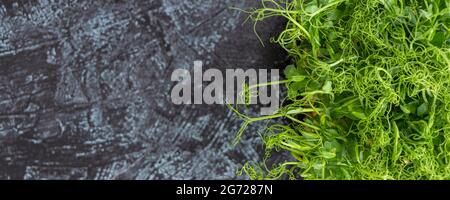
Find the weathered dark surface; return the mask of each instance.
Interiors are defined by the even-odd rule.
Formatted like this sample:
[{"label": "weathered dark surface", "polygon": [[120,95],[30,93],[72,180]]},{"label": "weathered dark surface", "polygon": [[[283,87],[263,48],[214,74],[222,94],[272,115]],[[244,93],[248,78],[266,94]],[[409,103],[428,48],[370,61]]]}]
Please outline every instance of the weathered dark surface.
[{"label": "weathered dark surface", "polygon": [[[246,16],[228,7],[247,8],[257,6],[259,1],[234,0],[212,1],[181,0],[101,1],[32,0],[28,1],[1,1],[0,6],[0,179],[223,179],[246,178],[235,176],[235,169],[247,159],[258,159],[261,152],[258,136],[248,134],[237,148],[230,146],[240,122],[223,106],[174,106],[170,100],[170,90],[174,83],[170,81],[171,72],[177,68],[191,68],[195,59],[206,62],[205,68],[274,67],[285,58],[274,46],[262,47],[253,32],[251,23],[241,25]],[[274,20],[259,29],[263,35],[275,35],[284,22]]]}]

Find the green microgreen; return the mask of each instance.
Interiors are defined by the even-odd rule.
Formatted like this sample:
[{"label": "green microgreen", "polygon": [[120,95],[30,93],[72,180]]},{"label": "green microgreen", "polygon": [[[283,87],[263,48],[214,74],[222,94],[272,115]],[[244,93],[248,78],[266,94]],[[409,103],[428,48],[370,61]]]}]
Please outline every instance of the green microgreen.
[{"label": "green microgreen", "polygon": [[[258,163],[249,162],[239,171],[245,173],[253,179],[277,179],[286,175],[290,178],[319,179],[450,179],[450,1],[445,0],[262,0],[262,8],[251,11],[250,17],[257,23],[270,17],[279,16],[287,19],[286,27],[274,41],[287,51],[292,59],[292,64],[284,69],[285,80],[272,84],[282,84],[287,88],[286,101],[277,113],[269,116],[251,117],[239,114],[244,121],[244,125],[238,134],[237,142],[247,126],[253,122],[278,118],[285,118],[288,123],[282,124],[277,121],[268,126],[263,138],[264,144],[267,152],[264,160]],[[265,161],[270,158],[274,151],[288,151],[292,156],[292,160],[282,161],[272,166],[267,166]]]}]

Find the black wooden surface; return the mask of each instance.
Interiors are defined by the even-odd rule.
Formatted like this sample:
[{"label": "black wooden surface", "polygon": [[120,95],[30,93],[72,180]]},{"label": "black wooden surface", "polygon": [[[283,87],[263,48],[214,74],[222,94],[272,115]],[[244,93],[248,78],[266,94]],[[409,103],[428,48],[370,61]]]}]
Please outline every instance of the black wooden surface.
[{"label": "black wooden surface", "polygon": [[[218,105],[176,106],[171,103],[170,90],[174,83],[170,81],[171,72],[177,68],[192,68],[194,59],[206,62],[205,68],[238,68],[255,67],[264,68],[281,67],[285,58],[281,50],[267,42],[268,36],[275,36],[283,27],[282,19],[273,19],[258,28],[266,43],[266,48],[260,44],[253,31],[252,22],[242,25],[246,15],[229,7],[248,8],[259,6],[259,0],[202,0],[138,0],[134,1],[106,0],[91,1],[75,0],[40,0],[16,1],[0,0],[0,179],[236,179],[235,171],[245,160],[259,160],[262,153],[259,137],[251,129],[236,148],[230,145],[241,123],[225,107]],[[251,127],[255,131],[259,127]]]}]

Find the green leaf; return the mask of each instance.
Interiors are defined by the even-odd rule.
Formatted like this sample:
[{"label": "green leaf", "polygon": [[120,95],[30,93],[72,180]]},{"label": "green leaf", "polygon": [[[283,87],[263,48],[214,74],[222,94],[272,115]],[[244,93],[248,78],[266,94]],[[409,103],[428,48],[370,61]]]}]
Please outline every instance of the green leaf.
[{"label": "green leaf", "polygon": [[338,9],[334,10],[336,11],[330,13],[328,17],[329,20],[331,21],[335,21],[342,18],[342,17],[344,13],[344,12]]},{"label": "green leaf", "polygon": [[431,41],[432,44],[437,47],[442,47],[444,43],[448,37],[445,36],[447,35],[443,32],[436,32],[432,40]]},{"label": "green leaf", "polygon": [[409,109],[407,106],[400,106],[401,109],[404,113],[409,114],[411,113],[410,107]]},{"label": "green leaf", "polygon": [[306,82],[304,79],[303,81],[297,82],[293,82],[288,85],[288,96],[292,98],[296,97],[301,93],[305,91],[306,83]]},{"label": "green leaf", "polygon": [[306,76],[298,75],[294,75],[296,76],[291,76],[289,79],[294,82],[300,82],[306,79]]},{"label": "green leaf", "polygon": [[307,6],[305,9],[305,12],[311,14],[319,10],[319,8],[315,5],[309,5],[311,6]]},{"label": "green leaf", "polygon": [[312,81],[308,82],[308,83],[306,87],[306,91],[316,91],[321,89],[322,85],[319,81]]},{"label": "green leaf", "polygon": [[417,109],[417,115],[421,117],[423,117],[428,111],[428,104],[426,103],[424,103],[420,105]]},{"label": "green leaf", "polygon": [[327,93],[331,93],[332,91],[332,82],[330,81],[326,81],[323,87],[322,88],[323,91]]},{"label": "green leaf", "polygon": [[293,76],[297,76],[300,75],[300,74],[296,67],[294,66],[296,65],[289,65],[285,68],[284,73],[286,77],[287,78],[289,79],[293,77]]},{"label": "green leaf", "polygon": [[361,120],[363,120],[367,119],[367,117],[365,113],[361,112],[358,112],[354,111],[350,113],[352,114],[352,116],[357,118]]},{"label": "green leaf", "polygon": [[336,153],[334,152],[330,152],[322,151],[321,154],[323,158],[327,159],[331,159],[336,157]]},{"label": "green leaf", "polygon": [[422,9],[419,10],[421,16],[426,17],[424,18],[430,19],[432,15],[433,14],[429,12]]},{"label": "green leaf", "polygon": [[404,113],[408,114],[412,113],[416,113],[417,108],[419,105],[419,101],[415,100],[405,105],[401,105],[400,108]]}]

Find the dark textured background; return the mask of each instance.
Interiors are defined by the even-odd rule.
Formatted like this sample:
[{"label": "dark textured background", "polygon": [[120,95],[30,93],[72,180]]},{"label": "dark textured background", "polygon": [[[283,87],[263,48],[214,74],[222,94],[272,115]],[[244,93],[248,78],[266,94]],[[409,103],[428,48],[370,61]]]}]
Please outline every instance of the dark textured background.
[{"label": "dark textured background", "polygon": [[[242,25],[246,15],[228,7],[246,8],[257,7],[260,1],[256,0],[140,0],[134,1],[122,0],[96,1],[70,0],[45,0],[11,1],[0,0],[0,179],[236,179],[235,171],[246,160],[259,160],[262,153],[260,142],[253,126],[236,148],[230,145],[241,122],[223,106],[174,106],[170,100],[170,90],[175,83],[170,81],[171,72],[177,68],[192,68],[194,60],[203,60],[207,67],[221,68],[256,67],[265,68],[282,67],[282,61],[286,60],[281,50],[270,44],[263,47],[256,38],[251,22]],[[275,36],[283,26],[281,19],[273,19],[258,27],[265,41],[270,36]]]}]

